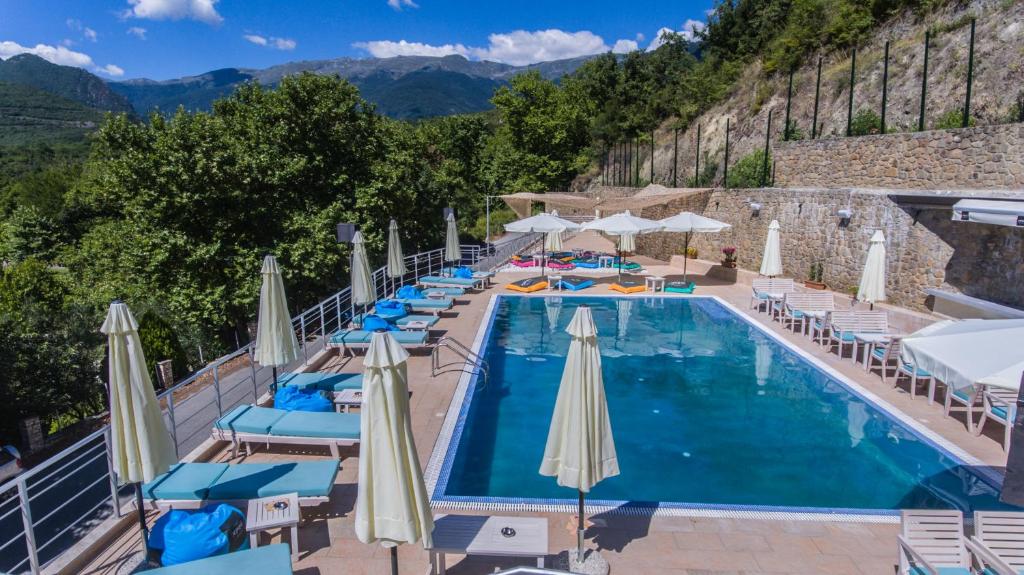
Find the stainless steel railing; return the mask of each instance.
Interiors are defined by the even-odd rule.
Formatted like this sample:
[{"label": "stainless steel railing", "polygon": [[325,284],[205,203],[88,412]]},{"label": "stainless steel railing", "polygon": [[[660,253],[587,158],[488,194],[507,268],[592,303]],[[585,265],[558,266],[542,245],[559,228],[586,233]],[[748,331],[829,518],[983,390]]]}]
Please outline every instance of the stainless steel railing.
[{"label": "stainless steel railing", "polygon": [[[105,520],[118,514],[130,495],[117,481],[109,459],[109,428],[104,427],[22,474],[0,486],[0,573],[38,573]],[[252,361],[253,348],[251,342],[215,360],[158,395],[164,409],[164,417],[179,458],[187,455],[208,438],[212,424],[226,412],[243,403],[251,403],[268,390],[273,371]],[[354,311],[349,291],[346,287],[294,317],[293,324],[302,349],[302,357],[284,370],[295,369],[321,351],[330,335],[348,324]],[[372,272],[378,297],[386,297],[404,283],[423,275],[434,274],[452,263],[444,261],[444,249],[437,249],[405,257],[408,274],[400,278],[388,278],[384,266]],[[511,256],[510,245],[497,250],[490,246],[463,245],[461,264],[488,271],[501,263],[497,258]],[[515,244],[521,248],[527,245],[521,237]]]}]

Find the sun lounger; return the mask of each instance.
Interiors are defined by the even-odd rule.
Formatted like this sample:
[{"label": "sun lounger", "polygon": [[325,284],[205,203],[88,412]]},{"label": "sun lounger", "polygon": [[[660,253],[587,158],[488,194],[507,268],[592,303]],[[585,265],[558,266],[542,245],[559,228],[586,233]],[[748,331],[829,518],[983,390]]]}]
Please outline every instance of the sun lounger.
[{"label": "sun lounger", "polygon": [[560,287],[572,291],[577,291],[585,289],[594,285],[594,281],[591,279],[574,276],[565,276],[560,282]]},{"label": "sun lounger", "polygon": [[667,281],[663,290],[663,291],[671,293],[692,294],[696,287],[694,283],[689,281]]},{"label": "sun lounger", "polygon": [[985,554],[983,558],[993,572],[999,575],[1020,574],[1024,571],[1024,513],[1005,511],[975,511],[974,516],[974,535],[970,540]]},{"label": "sun lounger", "polygon": [[412,312],[424,312],[438,314],[452,308],[454,304],[454,300],[449,297],[434,299],[430,298],[414,299],[398,299],[398,301],[406,305]]},{"label": "sun lounger", "polygon": [[1018,391],[1014,390],[994,387],[988,387],[982,392],[983,406],[982,415],[975,430],[975,435],[980,435],[987,420],[991,419],[1003,425],[1004,429],[1003,450],[1008,451],[1011,434],[1016,413]]},{"label": "sun lounger", "polygon": [[314,506],[328,501],[339,469],[340,460],[335,458],[321,461],[228,464],[224,463],[177,463],[168,471],[142,486],[143,497],[153,508],[199,508],[211,502],[243,501],[298,492],[300,506]]},{"label": "sun lounger", "polygon": [[[393,320],[389,318],[389,322],[403,329],[411,322],[422,322],[427,324],[427,328],[431,328],[439,322],[440,318],[435,315],[415,314],[401,316]],[[357,314],[353,319],[353,324],[361,326],[362,322],[363,314]]]},{"label": "sun lounger", "polygon": [[574,264],[561,261],[557,260],[549,260],[546,264],[548,268],[559,270],[571,270],[575,268]]},{"label": "sun lounger", "polygon": [[468,289],[475,289],[481,287],[483,283],[484,279],[470,278],[447,277],[439,276],[423,276],[418,279],[419,284],[430,287],[460,287]]},{"label": "sun lounger", "polygon": [[577,268],[592,269],[596,269],[600,267],[600,263],[598,257],[589,257],[585,258],[580,258],[572,260],[572,262]]},{"label": "sun lounger", "polygon": [[901,514],[902,522],[901,533],[898,537],[899,552],[899,575],[971,575],[972,557],[965,544],[962,513],[957,510],[904,510]]},{"label": "sun lounger", "polygon": [[507,284],[505,287],[510,290],[525,293],[529,293],[541,290],[547,288],[549,284],[545,278],[539,277],[532,277]]},{"label": "sun lounger", "polygon": [[[364,330],[346,330],[332,334],[326,346],[341,349],[344,354],[355,350],[368,348],[372,337],[372,333]],[[425,331],[391,331],[390,333],[400,345],[407,349],[420,349],[429,347],[427,340],[429,334]]]},{"label": "sun lounger", "polygon": [[643,282],[632,280],[621,280],[610,285],[608,289],[626,294],[634,293],[646,291],[646,288]]},{"label": "sun lounger", "polygon": [[247,549],[161,568],[146,570],[148,575],[220,575],[228,573],[251,575],[287,575],[293,573],[291,564],[290,549],[287,544],[278,543],[256,548]]},{"label": "sun lounger", "polygon": [[239,445],[245,444],[247,452],[251,453],[251,443],[317,445],[328,446],[333,457],[339,457],[339,446],[344,447],[355,445],[360,442],[360,422],[358,414],[342,414],[329,412],[288,411],[249,405],[240,405],[215,422],[212,433],[214,439],[232,442],[233,456],[237,456]]},{"label": "sun lounger", "polygon": [[308,373],[284,373],[279,376],[277,382],[279,387],[298,387],[304,390],[314,389],[319,391],[334,392],[349,389],[362,389],[363,373],[336,373],[310,372]]},{"label": "sun lounger", "polygon": [[466,289],[459,287],[439,287],[435,286],[430,288],[425,287],[423,291],[428,291],[434,293],[443,293],[447,297],[456,297],[466,295]]}]

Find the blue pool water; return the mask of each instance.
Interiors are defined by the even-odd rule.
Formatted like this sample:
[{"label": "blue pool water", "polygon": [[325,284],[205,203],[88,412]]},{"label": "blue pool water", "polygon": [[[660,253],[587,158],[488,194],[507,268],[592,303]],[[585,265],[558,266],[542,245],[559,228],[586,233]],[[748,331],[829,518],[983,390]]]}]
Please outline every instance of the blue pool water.
[{"label": "blue pool water", "polygon": [[575,493],[537,474],[569,342],[565,329],[578,304],[590,304],[598,328],[604,379],[621,474],[594,487],[590,500],[731,508],[781,507],[808,510],[854,510],[876,512],[906,508],[959,508],[964,510],[1000,508],[997,489],[948,453],[900,423],[712,298],[498,297],[483,353],[490,365],[489,381],[477,377],[461,407],[461,420],[450,443],[434,499],[460,501],[572,501]]}]

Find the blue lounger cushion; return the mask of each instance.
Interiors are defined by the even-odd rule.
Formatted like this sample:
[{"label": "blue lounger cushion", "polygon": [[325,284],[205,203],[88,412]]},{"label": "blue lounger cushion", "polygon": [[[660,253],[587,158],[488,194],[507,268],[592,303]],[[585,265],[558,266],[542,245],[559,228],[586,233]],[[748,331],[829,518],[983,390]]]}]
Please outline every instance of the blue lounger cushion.
[{"label": "blue lounger cushion", "polygon": [[931,374],[927,371],[919,368],[917,368],[913,365],[908,363],[903,363],[901,369],[906,373],[911,375],[915,375],[920,378],[930,378]]},{"label": "blue lounger cushion", "polygon": [[[937,571],[938,575],[971,575],[971,571],[967,568],[959,567],[937,567]],[[930,575],[931,572],[927,569],[921,566],[912,566],[909,571],[910,575]]]},{"label": "blue lounger cushion", "polygon": [[311,372],[309,373],[285,373],[278,377],[278,385],[285,387],[298,387],[302,389],[316,389],[322,391],[341,391],[347,389],[362,389],[363,373],[333,373]]},{"label": "blue lounger cushion", "polygon": [[420,283],[443,283],[447,285],[457,285],[461,287],[472,287],[481,281],[470,277],[442,277],[438,275],[425,275],[420,278]]},{"label": "blue lounger cushion", "polygon": [[143,497],[150,500],[202,500],[207,498],[209,488],[230,466],[226,463],[179,463],[172,466],[168,472],[158,476],[148,483],[143,485]]},{"label": "blue lounger cushion", "polygon": [[292,411],[287,413],[270,429],[270,436],[277,436],[346,439],[358,439],[360,435],[360,415],[347,413]]},{"label": "blue lounger cushion", "polygon": [[[367,344],[371,341],[372,333],[361,330],[350,330],[333,334],[330,339],[331,343],[336,344]],[[425,343],[427,338],[427,333],[423,331],[397,331],[388,333],[395,338],[398,343],[406,345],[417,345]]]},{"label": "blue lounger cushion", "polygon": [[440,320],[439,316],[418,314],[410,315],[402,319],[395,322],[397,326],[404,326],[413,321],[425,322],[428,328],[437,324]]},{"label": "blue lounger cushion", "polygon": [[592,279],[577,277],[565,277],[560,282],[560,286],[564,289],[575,291],[585,289],[594,285],[594,281]]},{"label": "blue lounger cushion", "polygon": [[146,571],[150,575],[221,575],[225,573],[243,573],[247,575],[289,575],[293,573],[291,564],[290,549],[287,544],[279,543],[257,548],[244,550]]},{"label": "blue lounger cushion", "polygon": [[422,291],[429,292],[439,292],[443,293],[447,296],[451,297],[455,297],[465,295],[466,291],[464,288],[458,287],[427,287]]},{"label": "blue lounger cushion", "polygon": [[223,430],[244,433],[268,434],[273,425],[287,412],[280,410],[250,405],[240,405],[216,421],[215,428]]},{"label": "blue lounger cushion", "polygon": [[426,309],[447,309],[453,306],[453,301],[449,296],[442,299],[432,299],[428,298],[420,299],[408,299],[398,300],[413,308]]},{"label": "blue lounger cushion", "polygon": [[252,463],[230,465],[209,489],[208,499],[218,501],[245,500],[282,495],[294,492],[300,497],[328,497],[334,485],[340,462],[337,458],[318,461],[278,463]]},{"label": "blue lounger cushion", "polygon": [[694,282],[670,281],[665,284],[663,291],[673,293],[681,293],[686,294],[693,293],[695,286]]}]

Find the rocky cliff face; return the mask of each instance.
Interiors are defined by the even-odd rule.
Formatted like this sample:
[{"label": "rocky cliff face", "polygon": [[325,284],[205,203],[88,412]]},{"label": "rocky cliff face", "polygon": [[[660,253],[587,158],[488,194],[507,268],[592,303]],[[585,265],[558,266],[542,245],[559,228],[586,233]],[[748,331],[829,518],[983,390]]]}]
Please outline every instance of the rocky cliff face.
[{"label": "rocky cliff face", "polygon": [[[1024,91],[1024,2],[1009,0],[976,0],[950,5],[923,18],[909,12],[894,18],[877,30],[870,40],[858,47],[853,114],[861,110],[881,111],[884,43],[890,41],[888,94],[886,111],[888,129],[903,132],[917,130],[920,107],[925,31],[931,29],[925,129],[935,129],[942,115],[962,109],[966,87],[970,17],[976,17],[974,75],[971,117],[978,126],[1009,122]],[[729,98],[704,114],[685,131],[679,133],[678,159],[680,187],[694,172],[697,124],[701,125],[701,162],[723,163],[726,121],[730,119],[730,165],[764,146],[769,110],[772,114],[772,141],[782,140],[786,107],[788,76],[765,77],[756,62],[747,69]],[[809,55],[794,76],[790,118],[802,138],[810,138],[818,58],[823,59],[818,117],[820,138],[842,137],[846,132],[851,58],[850,52]],[[654,182],[672,185],[674,119],[669,119],[657,130],[654,163]],[[646,180],[650,170],[650,148],[642,150],[641,177]],[[721,166],[716,181],[722,180]]]}]

